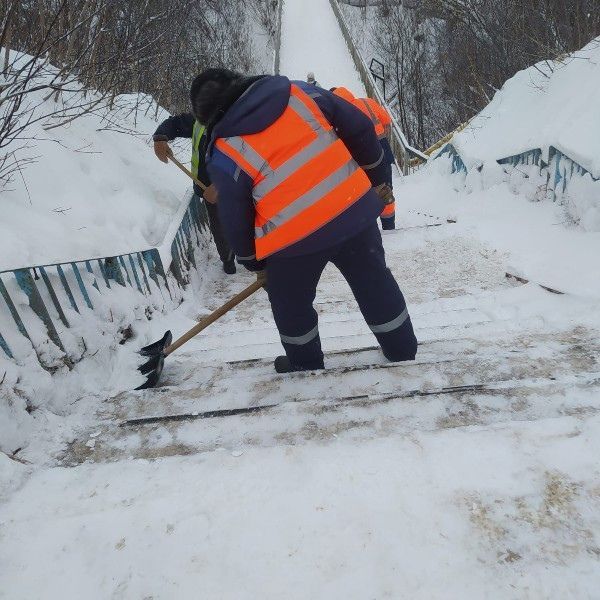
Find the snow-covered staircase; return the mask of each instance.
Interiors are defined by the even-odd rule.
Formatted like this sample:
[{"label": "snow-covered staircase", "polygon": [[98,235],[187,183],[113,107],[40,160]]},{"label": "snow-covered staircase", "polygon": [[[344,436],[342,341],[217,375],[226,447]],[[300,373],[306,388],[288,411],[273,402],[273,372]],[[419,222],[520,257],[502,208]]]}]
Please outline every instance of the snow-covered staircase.
[{"label": "snow-covered staircase", "polygon": [[[416,362],[391,364],[384,360],[358,310],[350,291],[336,269],[328,267],[319,286],[317,301],[327,370],[283,375],[275,374],[271,359],[282,351],[265,294],[261,291],[168,359],[159,389],[122,393],[104,403],[97,427],[70,445],[61,461],[72,466],[83,461],[112,461],[127,458],[149,458],[211,451],[222,446],[235,452],[247,446],[308,443],[345,435],[364,439],[391,434],[546,418],[596,411],[590,398],[600,390],[599,337],[579,327],[552,326],[548,309],[564,300],[532,284],[525,286],[507,280],[498,256],[475,240],[462,235],[454,224],[413,212],[406,215],[404,229],[384,235],[388,261],[406,295],[421,347]],[[215,308],[252,280],[249,273],[230,278],[220,278],[210,285],[216,291],[208,308]]]}]

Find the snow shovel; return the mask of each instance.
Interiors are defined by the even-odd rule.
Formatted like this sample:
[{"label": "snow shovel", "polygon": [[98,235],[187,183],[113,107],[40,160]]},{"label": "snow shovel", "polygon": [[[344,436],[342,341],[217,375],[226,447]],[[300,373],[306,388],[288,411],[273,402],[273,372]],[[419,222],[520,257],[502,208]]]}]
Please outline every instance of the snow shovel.
[{"label": "snow shovel", "polygon": [[[198,186],[205,192],[207,191],[208,187],[196,178],[189,169],[188,169],[176,158],[171,153],[168,157],[170,161],[174,163],[178,168],[194,181],[194,183]],[[204,193],[204,200],[211,204],[216,204],[216,198],[210,199],[208,194]]]},{"label": "snow shovel", "polygon": [[161,339],[140,349],[139,354],[149,359],[138,368],[139,371],[147,377],[147,381],[135,389],[140,390],[156,387],[163,369],[165,358],[180,347],[243,301],[265,286],[267,278],[261,273],[254,282],[223,305],[204,318],[196,325],[173,343],[171,331],[167,331]]},{"label": "snow shovel", "polygon": [[204,191],[207,189],[207,186],[205,185],[195,177],[189,169],[188,169],[171,153],[167,158],[172,162],[184,173],[194,181],[194,183]]}]

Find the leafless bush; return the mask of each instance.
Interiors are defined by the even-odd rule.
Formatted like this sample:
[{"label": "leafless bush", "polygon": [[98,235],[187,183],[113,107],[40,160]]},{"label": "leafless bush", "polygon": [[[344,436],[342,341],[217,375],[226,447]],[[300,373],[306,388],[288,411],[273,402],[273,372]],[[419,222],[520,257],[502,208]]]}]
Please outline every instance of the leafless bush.
[{"label": "leafless bush", "polygon": [[398,115],[410,141],[422,147],[426,147],[482,109],[501,85],[519,70],[546,59],[551,59],[580,48],[600,33],[600,0],[440,0],[382,0],[374,27],[376,46],[388,66],[392,85],[392,98],[396,103]]},{"label": "leafless bush", "polygon": [[148,93],[169,110],[187,109],[189,84],[198,71],[208,66],[227,66],[247,71],[251,68],[247,39],[248,31],[240,9],[243,0],[129,0],[125,2],[110,0],[0,0],[0,47],[5,47],[0,65],[0,189],[19,166],[16,155],[28,144],[33,125],[42,120],[45,129],[59,127],[82,115],[112,105],[117,95],[124,93]]}]

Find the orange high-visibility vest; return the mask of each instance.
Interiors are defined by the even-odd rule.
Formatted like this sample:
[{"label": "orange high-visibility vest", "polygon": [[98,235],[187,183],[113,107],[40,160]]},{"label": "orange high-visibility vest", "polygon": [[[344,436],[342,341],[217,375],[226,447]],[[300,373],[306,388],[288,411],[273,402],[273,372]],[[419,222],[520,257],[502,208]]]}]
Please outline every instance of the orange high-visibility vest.
[{"label": "orange high-visibility vest", "polygon": [[[371,98],[356,98],[351,91],[344,87],[338,87],[332,92],[336,95],[353,104],[371,119],[377,135],[380,140],[385,137],[385,127],[391,125],[391,118],[387,110]],[[395,216],[395,201],[384,207],[381,216],[387,218]]]},{"label": "orange high-visibility vest", "polygon": [[394,216],[395,216],[395,202],[386,205],[382,211],[380,216],[384,218],[388,218]]},{"label": "orange high-visibility vest", "polygon": [[385,137],[385,126],[390,124],[391,120],[384,109],[375,101],[370,98],[363,98],[355,100],[355,105],[363,111],[371,120],[373,122],[378,139],[381,139]]},{"label": "orange high-visibility vest", "polygon": [[356,98],[346,87],[339,87],[334,90],[334,94],[353,104],[369,117],[374,126],[378,139],[385,138],[385,128],[391,124],[391,118],[386,110],[374,100],[370,98]]},{"label": "orange high-visibility vest", "polygon": [[255,243],[257,259],[262,259],[303,239],[325,225],[347,209],[365,194],[371,187],[370,179],[354,160],[345,145],[338,137],[314,100],[292,83],[288,106],[277,120],[263,131],[254,134],[217,139],[215,145],[253,179],[252,193],[255,207]]}]

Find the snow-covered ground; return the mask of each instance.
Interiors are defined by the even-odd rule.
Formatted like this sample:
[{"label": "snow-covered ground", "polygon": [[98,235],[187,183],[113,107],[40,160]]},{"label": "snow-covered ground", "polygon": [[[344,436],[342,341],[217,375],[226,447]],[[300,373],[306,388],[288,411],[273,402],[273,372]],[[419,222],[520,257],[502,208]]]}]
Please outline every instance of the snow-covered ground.
[{"label": "snow-covered ground", "polygon": [[306,80],[307,72],[313,72],[319,84],[326,89],[333,87],[347,87],[360,97],[366,94],[339,28],[337,21],[328,0],[286,0],[283,13],[282,24],[281,72],[291,79]]},{"label": "snow-covered ground", "polygon": [[[249,272],[226,278],[216,267],[177,310],[136,327],[136,338],[123,345],[113,364],[112,383],[81,398],[65,397],[59,411],[37,409],[28,418],[43,423],[41,438],[30,440],[10,458],[0,453],[0,597],[12,600],[96,598],[213,599],[295,598],[504,599],[596,599],[600,588],[600,293],[598,264],[600,238],[565,221],[565,208],[546,200],[533,203],[531,181],[503,170],[452,176],[445,158],[396,183],[398,231],[383,234],[388,262],[406,296],[421,348],[415,362],[391,365],[383,359],[344,281],[334,268],[326,268],[316,300],[328,370],[278,376],[271,359],[282,351],[264,292],[259,292],[167,360],[160,389],[130,393],[136,383],[134,350],[171,328],[176,335],[252,281]],[[302,50],[307,31],[328,20],[329,2],[312,0],[312,13],[301,0],[286,0],[284,22],[288,24],[281,68],[297,78],[313,69],[324,85],[360,85],[342,53],[337,25],[322,30],[328,48],[321,73],[313,55]],[[329,72],[329,58],[341,61],[339,73]],[[531,283],[506,278],[507,270]]]}]

